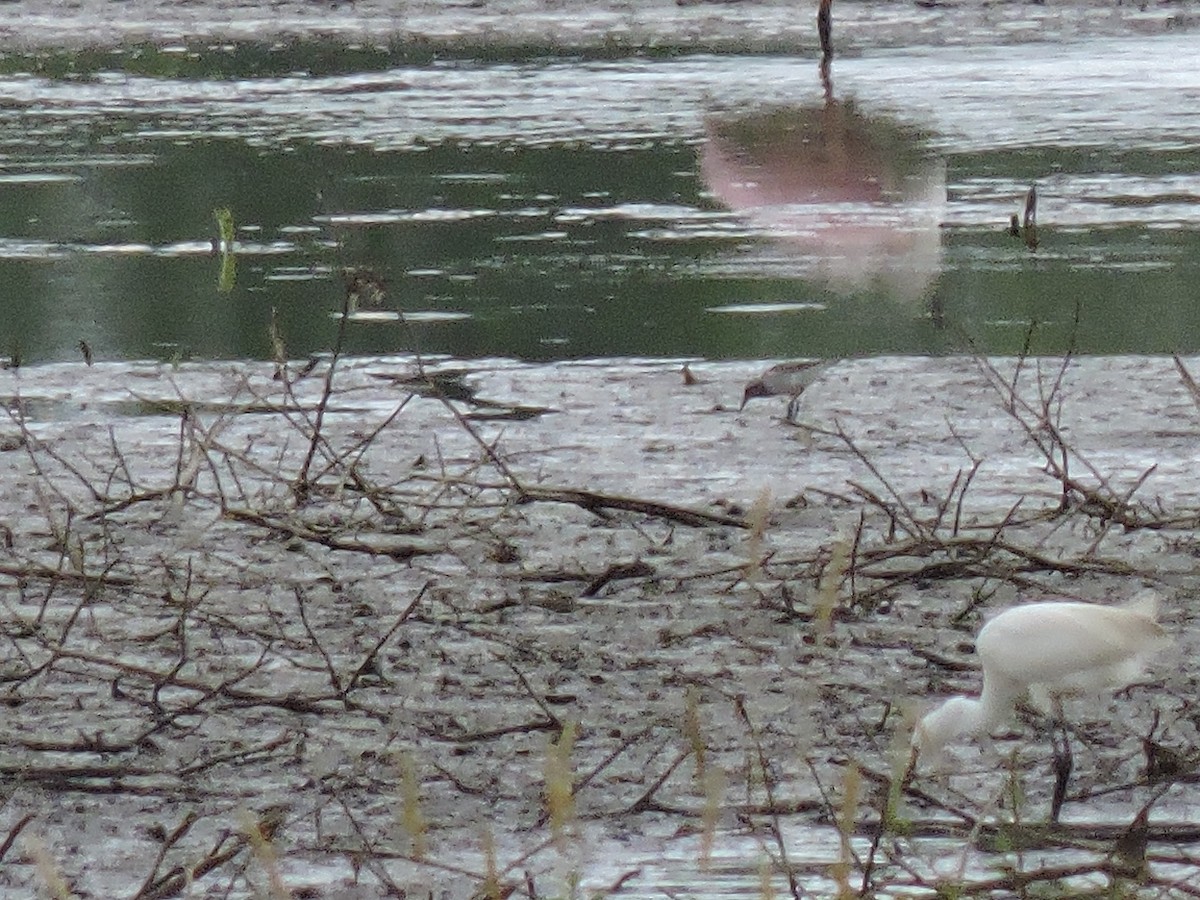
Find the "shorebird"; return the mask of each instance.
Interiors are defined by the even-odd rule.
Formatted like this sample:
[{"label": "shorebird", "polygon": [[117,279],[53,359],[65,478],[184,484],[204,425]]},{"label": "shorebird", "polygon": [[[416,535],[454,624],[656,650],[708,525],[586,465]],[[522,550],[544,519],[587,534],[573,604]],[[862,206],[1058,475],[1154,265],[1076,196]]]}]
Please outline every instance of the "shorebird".
[{"label": "shorebird", "polygon": [[749,400],[759,397],[782,396],[790,396],[786,417],[788,422],[794,422],[802,393],[827,368],[833,364],[833,360],[808,360],[780,363],[767,369],[757,378],[752,380],[746,385],[739,411],[743,409]]},{"label": "shorebird", "polygon": [[[983,668],[983,687],[979,698],[959,696],[948,699],[921,719],[913,734],[912,745],[917,757],[935,757],[946,745],[962,737],[983,737],[1010,718],[1017,698],[1027,693],[1036,707],[1062,721],[1061,699],[1116,690],[1137,680],[1150,656],[1166,642],[1165,632],[1157,622],[1158,596],[1153,590],[1143,590],[1125,605],[1107,606],[1071,601],[1053,601],[1008,608],[986,623],[979,633],[975,647]],[[1055,766],[1058,778],[1050,819],[1056,821],[1071,769],[1071,753],[1064,734],[1063,748],[1055,747]]]}]

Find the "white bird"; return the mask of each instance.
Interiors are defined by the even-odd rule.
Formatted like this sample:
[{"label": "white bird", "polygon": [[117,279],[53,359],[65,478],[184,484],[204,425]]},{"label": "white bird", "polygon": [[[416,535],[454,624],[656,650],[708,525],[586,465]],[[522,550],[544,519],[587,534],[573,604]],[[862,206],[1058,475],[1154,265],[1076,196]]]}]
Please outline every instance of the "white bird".
[{"label": "white bird", "polygon": [[749,400],[759,397],[782,396],[789,396],[790,400],[787,409],[787,421],[792,422],[798,409],[799,399],[804,390],[813,383],[822,372],[833,364],[836,360],[807,360],[781,363],[773,366],[764,371],[761,376],[747,383],[739,410],[743,409]]},{"label": "white bird", "polygon": [[983,669],[983,689],[978,699],[961,696],[951,698],[920,719],[911,741],[918,756],[935,757],[947,744],[965,736],[984,736],[1010,718],[1016,701],[1027,691],[1035,705],[1047,713],[1064,697],[1120,689],[1137,679],[1151,656],[1167,641],[1164,629],[1157,623],[1158,595],[1152,590],[1144,590],[1124,605],[1108,606],[1062,601],[1038,603],[1007,609],[983,625],[975,644]]}]

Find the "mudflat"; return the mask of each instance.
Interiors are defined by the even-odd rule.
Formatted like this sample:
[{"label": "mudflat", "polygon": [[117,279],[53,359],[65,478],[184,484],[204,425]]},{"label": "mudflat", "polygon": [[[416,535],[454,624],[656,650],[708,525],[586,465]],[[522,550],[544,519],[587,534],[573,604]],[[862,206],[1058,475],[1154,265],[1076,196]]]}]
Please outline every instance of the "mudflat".
[{"label": "mudflat", "polygon": [[[1052,784],[1049,736],[1030,715],[982,751],[968,744],[951,753],[950,779],[920,770],[883,817],[888,783],[904,765],[913,716],[945,695],[979,691],[970,640],[987,614],[1010,604],[1062,596],[1112,603],[1155,586],[1173,644],[1127,696],[1072,703],[1080,746],[1062,827],[1025,871],[1066,853],[1084,873],[1106,878],[1106,852],[1153,798],[1149,847],[1179,864],[1148,870],[1154,890],[1196,882],[1185,860],[1194,808],[1185,762],[1195,748],[1196,440],[1200,425],[1191,359],[1125,357],[1028,360],[881,358],[838,362],[804,393],[795,426],[782,420],[787,397],[756,399],[737,412],[744,387],[767,363],[429,361],[401,358],[318,360],[313,368],[242,363],[49,365],[0,373],[9,418],[0,429],[3,608],[0,883],[8,897],[66,888],[87,896],[247,895],[376,897],[403,891],[459,896],[614,888],[651,894],[673,884],[703,895],[715,864],[747,892],[759,891],[760,867],[786,889],[788,872],[811,892],[835,891],[841,871],[879,891],[996,876],[970,836],[998,823],[1044,820]],[[896,827],[884,850],[868,848],[882,821]],[[1153,747],[1159,787],[1145,783]],[[944,858],[968,861],[947,875]]]}]

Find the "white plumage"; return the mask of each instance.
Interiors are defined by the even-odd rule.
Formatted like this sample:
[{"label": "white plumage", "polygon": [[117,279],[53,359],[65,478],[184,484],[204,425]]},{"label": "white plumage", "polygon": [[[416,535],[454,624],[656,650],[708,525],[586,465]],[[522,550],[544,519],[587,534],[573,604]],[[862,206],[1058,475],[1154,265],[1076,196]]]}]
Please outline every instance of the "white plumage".
[{"label": "white plumage", "polygon": [[1038,603],[1007,609],[985,624],[978,636],[975,647],[983,668],[983,688],[979,698],[953,697],[923,717],[914,731],[913,746],[921,756],[935,756],[945,745],[961,737],[985,735],[1009,719],[1017,699],[1027,691],[1033,703],[1048,714],[1057,698],[1115,690],[1135,681],[1154,652],[1166,642],[1165,632],[1157,622],[1158,594],[1147,589],[1122,606],[1105,606],[1069,601]]}]

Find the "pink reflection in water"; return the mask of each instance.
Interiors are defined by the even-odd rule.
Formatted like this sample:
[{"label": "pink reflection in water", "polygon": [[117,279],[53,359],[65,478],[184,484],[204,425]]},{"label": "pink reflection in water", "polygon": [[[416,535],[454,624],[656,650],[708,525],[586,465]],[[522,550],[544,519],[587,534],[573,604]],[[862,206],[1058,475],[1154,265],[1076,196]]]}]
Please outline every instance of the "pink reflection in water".
[{"label": "pink reflection in water", "polygon": [[706,185],[719,201],[745,218],[747,225],[794,252],[800,274],[845,295],[875,288],[904,301],[925,296],[940,270],[942,254],[940,228],[946,203],[945,162],[930,156],[920,135],[890,119],[860,115],[851,104],[832,101],[821,107],[776,109],[746,117],[708,120],[700,167]]}]

